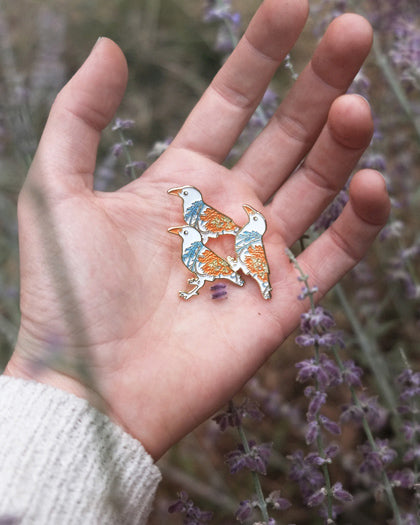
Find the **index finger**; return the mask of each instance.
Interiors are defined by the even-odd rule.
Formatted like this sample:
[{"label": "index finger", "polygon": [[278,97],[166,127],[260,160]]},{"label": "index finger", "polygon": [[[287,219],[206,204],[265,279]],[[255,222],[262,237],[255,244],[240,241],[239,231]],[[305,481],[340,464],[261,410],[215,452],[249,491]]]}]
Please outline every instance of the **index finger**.
[{"label": "index finger", "polygon": [[284,0],[265,0],[254,16],[241,40],[193,110],[173,142],[172,147],[185,148],[199,153],[220,163],[227,155],[258,105],[274,73],[295,42],[304,26],[308,11],[307,0],[295,0],[291,2]]}]

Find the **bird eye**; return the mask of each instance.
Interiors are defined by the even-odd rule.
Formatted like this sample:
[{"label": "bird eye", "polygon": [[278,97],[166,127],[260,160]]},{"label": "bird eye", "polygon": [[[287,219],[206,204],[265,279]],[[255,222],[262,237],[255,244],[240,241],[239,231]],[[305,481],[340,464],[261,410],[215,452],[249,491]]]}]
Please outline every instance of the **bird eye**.
[{"label": "bird eye", "polygon": [[257,215],[256,217],[255,215],[253,218],[254,221],[257,221],[258,219]]},{"label": "bird eye", "polygon": [[183,235],[188,235],[188,231],[186,230],[185,229],[183,233],[185,234]]},{"label": "bird eye", "polygon": [[188,195],[188,191],[186,190],[185,189],[183,193],[186,197]]}]

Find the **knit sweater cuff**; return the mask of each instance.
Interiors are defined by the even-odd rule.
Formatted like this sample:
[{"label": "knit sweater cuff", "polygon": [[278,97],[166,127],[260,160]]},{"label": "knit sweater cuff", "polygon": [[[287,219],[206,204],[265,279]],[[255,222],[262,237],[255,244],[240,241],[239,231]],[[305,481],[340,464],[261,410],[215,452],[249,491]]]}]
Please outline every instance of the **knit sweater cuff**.
[{"label": "knit sweater cuff", "polygon": [[156,489],[161,477],[158,469],[140,443],[121,429],[106,416],[90,406],[88,402],[71,394],[40,383],[0,375],[0,516],[7,515],[22,519],[18,523],[43,525],[57,523],[64,525],[85,523],[94,524],[145,524],[149,515]]}]

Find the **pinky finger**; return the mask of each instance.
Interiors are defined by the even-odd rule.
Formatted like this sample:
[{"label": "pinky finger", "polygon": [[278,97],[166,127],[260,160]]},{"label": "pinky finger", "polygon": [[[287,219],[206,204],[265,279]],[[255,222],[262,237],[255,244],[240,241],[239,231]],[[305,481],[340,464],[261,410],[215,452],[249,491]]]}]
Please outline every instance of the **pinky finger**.
[{"label": "pinky finger", "polygon": [[384,180],[380,173],[372,170],[362,170],[353,177],[349,190],[350,198],[339,218],[317,239],[300,254],[298,258],[299,264],[310,277],[310,282],[318,287],[321,296],[337,283],[366,253],[377,235],[386,223],[390,210],[390,203]]}]

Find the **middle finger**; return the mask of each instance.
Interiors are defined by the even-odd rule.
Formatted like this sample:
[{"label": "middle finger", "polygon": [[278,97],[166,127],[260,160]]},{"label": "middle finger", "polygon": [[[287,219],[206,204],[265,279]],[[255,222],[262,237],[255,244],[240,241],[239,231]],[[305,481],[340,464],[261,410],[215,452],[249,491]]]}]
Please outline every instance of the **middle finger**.
[{"label": "middle finger", "polygon": [[301,75],[264,130],[248,148],[233,169],[235,173],[246,178],[260,199],[264,202],[268,200],[294,170],[313,145],[326,121],[331,104],[337,97],[345,92],[368,54],[372,41],[372,30],[370,24],[359,15],[349,14],[343,15],[332,22],[314,53],[311,61]]}]

